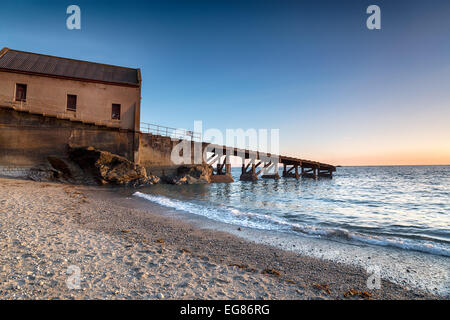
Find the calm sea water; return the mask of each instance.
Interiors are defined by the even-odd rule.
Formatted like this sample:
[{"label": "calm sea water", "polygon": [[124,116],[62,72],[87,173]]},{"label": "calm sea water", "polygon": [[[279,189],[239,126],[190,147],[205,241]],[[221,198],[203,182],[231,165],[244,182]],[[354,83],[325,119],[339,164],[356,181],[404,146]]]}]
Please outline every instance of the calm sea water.
[{"label": "calm sea water", "polygon": [[366,247],[393,248],[416,255],[420,253],[434,256],[444,264],[440,267],[441,276],[440,281],[448,281],[446,271],[450,255],[450,166],[385,166],[381,167],[345,167],[339,168],[333,179],[304,179],[296,180],[291,178],[278,180],[262,179],[255,182],[239,182],[240,168],[233,168],[232,172],[236,182],[228,184],[195,185],[185,186],[157,185],[138,191],[135,195],[168,208],[200,216],[231,226],[279,234],[292,240],[303,238],[325,239],[332,242]]}]

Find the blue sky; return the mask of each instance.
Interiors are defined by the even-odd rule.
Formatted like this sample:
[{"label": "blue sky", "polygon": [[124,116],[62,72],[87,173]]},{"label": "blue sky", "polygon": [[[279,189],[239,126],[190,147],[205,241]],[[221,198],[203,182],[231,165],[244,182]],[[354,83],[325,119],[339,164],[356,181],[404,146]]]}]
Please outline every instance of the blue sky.
[{"label": "blue sky", "polygon": [[[281,153],[338,164],[403,164],[450,163],[450,3],[446,1],[218,1],[57,1],[20,1],[3,2],[0,14],[0,45],[16,49],[72,58],[142,68],[143,80],[141,120],[168,126],[192,128],[194,120],[202,120],[204,128],[257,128],[280,128]],[[72,4],[80,5],[82,17],[81,30],[66,30],[66,7]],[[381,30],[367,30],[366,25],[366,7],[376,3],[381,9]]]}]

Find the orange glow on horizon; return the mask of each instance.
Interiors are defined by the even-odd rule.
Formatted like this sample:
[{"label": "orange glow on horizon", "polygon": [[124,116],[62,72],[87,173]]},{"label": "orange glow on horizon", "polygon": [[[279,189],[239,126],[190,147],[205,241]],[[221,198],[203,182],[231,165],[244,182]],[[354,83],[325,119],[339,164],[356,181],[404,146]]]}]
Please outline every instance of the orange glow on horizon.
[{"label": "orange glow on horizon", "polygon": [[323,155],[318,161],[335,165],[350,166],[363,166],[404,165],[450,165],[450,147],[449,150],[445,152],[440,151],[430,152],[391,152],[382,154],[378,153],[357,154],[351,155],[350,154],[330,156]]}]

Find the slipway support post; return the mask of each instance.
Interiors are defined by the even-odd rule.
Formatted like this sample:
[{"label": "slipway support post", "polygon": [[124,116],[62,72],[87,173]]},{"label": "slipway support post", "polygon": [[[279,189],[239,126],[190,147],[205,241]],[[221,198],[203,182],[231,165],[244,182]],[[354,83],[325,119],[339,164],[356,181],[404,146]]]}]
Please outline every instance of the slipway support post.
[{"label": "slipway support post", "polygon": [[[269,179],[273,179],[277,180],[281,178],[280,177],[278,173],[278,163],[274,163],[271,161],[267,162],[264,167],[261,171],[263,171],[266,173],[262,175],[261,178]],[[274,169],[274,173],[272,173],[271,175],[270,170]]]},{"label": "slipway support post", "polygon": [[[300,175],[298,171],[299,164],[294,164],[287,170],[283,170],[283,177],[290,178],[300,179]],[[284,166],[285,169],[287,167],[285,163]],[[295,172],[292,172],[293,171]]]},{"label": "slipway support post", "polygon": [[[256,168],[262,163],[255,164],[256,160],[256,156],[252,158],[251,159],[249,155],[249,162],[245,167],[245,158],[243,158],[242,172],[240,178],[241,181],[256,181],[258,178],[256,172]],[[250,170],[247,169],[251,166]]]},{"label": "slipway support post", "polygon": [[[231,174],[231,163],[230,158],[227,154],[221,162],[220,157],[221,159],[220,155],[217,155],[217,159],[213,160],[218,162],[216,167],[216,171],[215,173],[213,169],[213,174],[211,177],[211,182],[219,183],[221,182],[225,183],[229,183],[234,182],[234,180]],[[212,159],[215,155],[211,157]],[[225,172],[224,170],[225,167]]]},{"label": "slipway support post", "polygon": [[318,175],[319,177],[332,178],[333,175],[332,174],[333,171],[332,168],[325,168],[319,167],[318,171]]}]

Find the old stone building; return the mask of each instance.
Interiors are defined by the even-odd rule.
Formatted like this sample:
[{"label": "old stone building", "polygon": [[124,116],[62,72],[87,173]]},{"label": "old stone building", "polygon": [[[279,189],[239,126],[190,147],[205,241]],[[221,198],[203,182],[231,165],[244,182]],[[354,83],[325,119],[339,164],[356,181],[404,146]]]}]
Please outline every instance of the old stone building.
[{"label": "old stone building", "polygon": [[91,123],[124,129],[138,131],[140,120],[140,111],[141,81],[140,70],[70,59],[14,50],[5,48],[0,51],[0,105],[13,107],[17,110],[33,112],[35,114],[43,114],[85,123]]},{"label": "old stone building", "polygon": [[140,70],[20,51],[5,48],[0,51],[0,174],[12,170],[25,172],[29,168],[46,163],[49,156],[66,156],[69,146],[91,146],[123,156],[132,161],[139,162],[141,79]]}]

